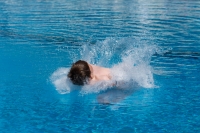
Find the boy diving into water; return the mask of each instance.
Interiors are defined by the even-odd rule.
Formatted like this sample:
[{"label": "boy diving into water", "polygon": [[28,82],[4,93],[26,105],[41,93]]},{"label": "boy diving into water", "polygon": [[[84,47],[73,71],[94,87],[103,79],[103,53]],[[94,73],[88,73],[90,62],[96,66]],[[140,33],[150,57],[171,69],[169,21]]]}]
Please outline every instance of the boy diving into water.
[{"label": "boy diving into water", "polygon": [[111,80],[111,73],[110,69],[94,65],[90,64],[85,61],[81,60],[75,62],[72,66],[68,74],[68,78],[72,81],[73,84],[78,85],[93,84],[99,81],[106,81]]},{"label": "boy diving into water", "polygon": [[[81,60],[79,60],[73,64],[67,76],[71,81],[73,84],[78,85],[91,85],[96,83],[99,81],[111,81],[109,85],[110,86],[114,87],[118,87],[116,80],[113,84],[111,77],[111,69],[98,66],[90,64],[85,61]],[[132,93],[132,90],[128,91],[129,92],[124,92],[120,89],[118,89],[114,91],[112,90],[105,91],[104,93],[100,93],[97,98],[97,100],[99,103],[106,104],[115,103],[120,101]]]},{"label": "boy diving into water", "polygon": [[[150,47],[149,49],[148,47],[144,49],[139,47],[139,48],[127,50],[127,52],[121,55],[121,59],[112,61],[121,61],[119,62],[111,62],[106,58],[112,58],[109,56],[105,58],[97,60],[94,57],[96,63],[104,63],[104,60],[107,60],[104,65],[109,65],[109,68],[104,67],[98,66],[98,64],[94,65],[82,60],[79,60],[73,64],[69,67],[60,67],[51,75],[50,79],[53,84],[55,88],[60,94],[64,94],[72,92],[74,90],[78,90],[81,94],[98,93],[98,99],[103,99],[104,102],[105,99],[113,97],[114,101],[117,98],[113,96],[122,97],[123,93],[126,96],[130,92],[139,88],[151,88],[155,87],[154,82],[152,69],[150,65],[150,59],[152,51],[155,51]],[[87,55],[88,58],[93,55]],[[150,48],[150,53],[148,52]],[[105,55],[101,55],[101,57]]]},{"label": "boy diving into water", "polygon": [[142,63],[137,65],[133,65],[129,60],[116,64],[110,68],[101,67],[99,66],[90,64],[85,61],[80,60],[72,64],[71,68],[60,68],[53,73],[50,78],[52,83],[55,85],[56,89],[59,93],[64,94],[71,92],[74,89],[78,88],[72,85],[77,85],[82,86],[81,89],[81,93],[96,93],[109,89],[113,88],[114,89],[126,90],[126,89],[139,87],[150,88],[154,87],[154,83],[153,76],[151,71],[151,67],[147,65]]},{"label": "boy diving into water", "polygon": [[92,85],[100,81],[104,81],[108,83],[107,85],[109,85],[106,87],[116,87],[120,89],[114,90],[108,90],[104,92],[99,94],[97,98],[97,101],[100,103],[106,104],[115,103],[120,101],[133,92],[133,89],[127,90],[125,92],[121,89],[124,87],[123,82],[121,82],[113,81],[112,77],[111,76],[111,69],[94,65],[90,64],[85,61],[81,60],[79,60],[73,64],[67,75],[69,79],[73,84],[78,85]]}]

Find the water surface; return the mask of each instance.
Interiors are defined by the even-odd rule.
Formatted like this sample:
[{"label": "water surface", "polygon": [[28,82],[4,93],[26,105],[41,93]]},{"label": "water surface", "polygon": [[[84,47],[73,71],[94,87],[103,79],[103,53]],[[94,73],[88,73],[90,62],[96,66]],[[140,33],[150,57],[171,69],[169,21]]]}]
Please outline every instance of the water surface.
[{"label": "water surface", "polygon": [[[164,0],[163,1],[153,0],[148,1],[140,0],[89,1],[85,0],[77,1],[70,0],[44,1],[6,0],[0,2],[0,106],[0,130],[5,133],[10,132],[87,132],[117,132],[121,133],[130,132],[168,132],[172,133],[185,132],[200,132],[200,120],[200,93],[199,89],[200,73],[200,4],[198,0],[185,1],[187,0],[174,1]],[[112,91],[106,93],[94,93],[83,95],[76,90],[64,95],[58,93],[49,78],[55,70],[61,67],[70,67],[71,63],[84,56],[80,54],[80,46],[87,45],[93,46],[102,45],[112,40],[109,46],[113,46],[117,45],[117,41],[124,40],[125,46],[133,46],[136,42],[139,46],[143,45],[148,46],[158,46],[167,53],[152,55],[150,62],[156,87],[150,89],[142,87],[135,91],[128,92]],[[113,104],[106,105],[98,103],[98,96],[104,97],[105,96],[110,97]],[[110,61],[101,65],[111,66],[121,60],[117,54]],[[134,43],[126,42],[126,37],[134,41]],[[123,51],[121,44],[117,52]],[[115,102],[115,97],[121,97],[119,101]]]}]

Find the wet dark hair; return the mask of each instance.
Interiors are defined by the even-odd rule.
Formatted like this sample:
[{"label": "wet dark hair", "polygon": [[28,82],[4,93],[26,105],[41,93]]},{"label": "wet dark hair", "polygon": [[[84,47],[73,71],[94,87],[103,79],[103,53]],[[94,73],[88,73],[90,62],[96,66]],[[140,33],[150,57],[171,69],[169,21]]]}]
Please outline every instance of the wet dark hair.
[{"label": "wet dark hair", "polygon": [[72,81],[73,84],[78,85],[83,85],[87,83],[89,79],[90,77],[91,79],[91,72],[89,66],[87,62],[82,60],[78,60],[80,61],[75,62],[72,66],[68,74],[68,78]]}]

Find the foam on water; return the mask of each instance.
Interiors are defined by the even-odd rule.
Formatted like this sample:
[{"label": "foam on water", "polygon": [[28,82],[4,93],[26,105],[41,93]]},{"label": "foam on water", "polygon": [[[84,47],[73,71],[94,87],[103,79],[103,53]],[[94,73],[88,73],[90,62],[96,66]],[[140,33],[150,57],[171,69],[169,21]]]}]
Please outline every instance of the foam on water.
[{"label": "foam on water", "polygon": [[[115,88],[122,89],[130,89],[138,87],[151,88],[155,87],[154,82],[153,74],[153,70],[151,66],[150,67],[151,58],[153,54],[161,52],[158,46],[151,44],[147,44],[143,41],[139,41],[135,39],[131,38],[124,38],[120,39],[112,38],[108,38],[103,41],[99,41],[94,45],[87,43],[83,44],[79,51],[81,56],[72,59],[74,62],[80,59],[87,61],[89,63],[98,65],[104,67],[110,67],[112,75],[112,80],[99,82],[95,84],[91,85],[87,85],[80,87],[81,93],[97,93],[101,91],[106,90],[113,87],[112,84],[117,82],[117,87]],[[68,93],[72,90],[78,88],[71,83],[67,77],[67,74],[70,68],[65,68],[61,67],[53,73],[51,77],[50,77],[52,82],[55,86],[57,91],[62,94]]]},{"label": "foam on water", "polygon": [[62,94],[69,93],[71,89],[69,89],[73,87],[73,86],[72,84],[67,77],[67,74],[69,70],[69,68],[65,68],[63,67],[61,68],[60,68],[53,73],[50,78],[52,82],[56,88],[57,91]]}]

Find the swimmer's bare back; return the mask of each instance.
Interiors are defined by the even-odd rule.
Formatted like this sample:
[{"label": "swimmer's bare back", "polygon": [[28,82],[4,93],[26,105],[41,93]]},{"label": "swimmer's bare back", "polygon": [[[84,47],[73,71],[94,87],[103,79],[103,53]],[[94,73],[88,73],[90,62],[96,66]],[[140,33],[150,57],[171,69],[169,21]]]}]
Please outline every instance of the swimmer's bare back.
[{"label": "swimmer's bare back", "polygon": [[91,78],[92,78],[90,82],[91,84],[98,81],[106,80],[110,80],[111,78],[111,72],[109,68],[106,68],[90,64],[89,65],[91,72]]}]

